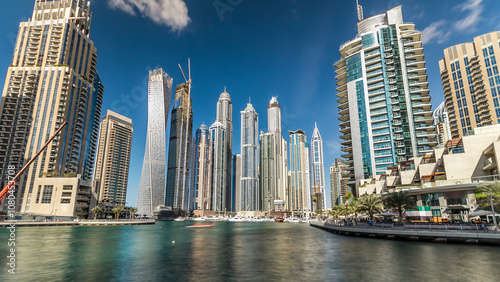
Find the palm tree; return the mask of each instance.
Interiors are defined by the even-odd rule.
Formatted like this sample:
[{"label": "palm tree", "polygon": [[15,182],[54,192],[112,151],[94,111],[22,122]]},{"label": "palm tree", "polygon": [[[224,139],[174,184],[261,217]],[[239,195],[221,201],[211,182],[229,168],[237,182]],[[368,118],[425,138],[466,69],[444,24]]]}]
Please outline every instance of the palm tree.
[{"label": "palm tree", "polygon": [[370,215],[370,219],[374,220],[373,219],[373,217],[375,213],[379,213],[383,211],[383,204],[381,199],[377,197],[376,197],[372,194],[366,194],[361,197],[358,204],[359,206],[359,211],[366,212]]},{"label": "palm tree", "polygon": [[415,201],[412,197],[408,195],[408,192],[402,191],[400,192],[395,192],[389,193],[389,194],[385,200],[386,206],[390,208],[394,208],[398,210],[399,214],[399,218],[398,222],[401,223],[402,221],[402,215],[403,211],[411,209],[416,209]]},{"label": "palm tree", "polygon": [[355,218],[357,221],[358,214],[359,212],[363,212],[360,208],[358,200],[353,200],[348,204],[351,211],[352,212],[355,214]]},{"label": "palm tree", "polygon": [[138,211],[138,209],[133,207],[129,208],[129,211],[132,217],[133,220],[135,216],[135,215]]},{"label": "palm tree", "polygon": [[99,206],[97,206],[93,208],[90,210],[94,213],[95,217],[94,215],[94,220],[96,220],[98,215],[99,214],[103,212],[103,209]]},{"label": "palm tree", "polygon": [[336,205],[337,206],[333,206],[331,212],[330,210],[330,215],[332,215],[335,219],[339,218],[337,217],[342,214],[342,211],[340,206]]},{"label": "palm tree", "polygon": [[118,207],[116,207],[112,209],[112,211],[115,215],[115,219],[118,219],[120,214],[120,213],[124,211],[124,208],[120,206]]}]

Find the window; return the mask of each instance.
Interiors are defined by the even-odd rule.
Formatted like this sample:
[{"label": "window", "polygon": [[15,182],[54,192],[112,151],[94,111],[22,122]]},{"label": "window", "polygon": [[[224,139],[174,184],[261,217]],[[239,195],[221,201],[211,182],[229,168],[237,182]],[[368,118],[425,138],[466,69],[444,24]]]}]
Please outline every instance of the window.
[{"label": "window", "polygon": [[459,62],[457,62],[459,61],[455,62],[455,66],[456,70],[459,70]]},{"label": "window", "polygon": [[456,71],[455,70],[454,64],[452,62],[451,67],[452,72]]},{"label": "window", "polygon": [[494,75],[498,75],[499,74],[498,69],[498,67],[497,66],[493,66],[493,69],[492,67]]},{"label": "window", "polygon": [[461,79],[459,81],[460,88],[464,87],[463,86],[463,83]]},{"label": "window", "polygon": [[439,197],[437,193],[433,193],[431,194],[427,194],[421,195],[422,203],[423,206],[440,206],[439,201]]},{"label": "window", "polygon": [[459,79],[463,78],[462,77],[460,69],[457,73]]},{"label": "window", "polygon": [[36,200],[37,205],[39,202],[41,190],[41,184],[40,186],[39,184],[38,189]]},{"label": "window", "polygon": [[459,99],[460,99],[460,94],[459,90],[456,90],[456,98]]},{"label": "window", "polygon": [[465,116],[468,116],[469,115],[468,108],[464,108],[464,112]]},{"label": "window", "polygon": [[495,56],[491,56],[491,59],[490,57],[492,65],[495,65],[496,64],[496,60]]},{"label": "window", "polygon": [[44,188],[41,201],[42,204],[46,203],[50,204],[51,202],[52,195],[53,189],[53,185],[44,185]]},{"label": "window", "polygon": [[465,198],[451,198],[453,199],[449,199],[445,200],[447,201],[447,205],[467,205],[467,199]]},{"label": "window", "polygon": [[465,57],[464,60],[465,65],[468,66],[469,64],[468,57]]},{"label": "window", "polygon": [[488,48],[490,56],[491,54],[492,56],[494,52],[493,51],[493,46],[489,46]]},{"label": "window", "polygon": [[[462,103],[461,100],[457,100],[458,107],[461,108],[462,107]],[[461,111],[461,110],[460,109],[460,111]]]},{"label": "window", "polygon": [[[463,106],[466,107],[467,105],[466,98],[463,98],[462,101]],[[463,89],[462,90],[463,92]]]},{"label": "window", "polygon": [[498,98],[495,98],[493,99],[495,107],[499,107],[499,105]]},{"label": "window", "polygon": [[486,58],[485,61],[485,65],[486,67],[490,67],[491,66],[489,58]]},{"label": "window", "polygon": [[71,197],[72,193],[70,192],[63,192],[62,195],[62,197]]},{"label": "window", "polygon": [[63,185],[63,190],[72,190],[73,188],[73,186],[71,185]]},{"label": "window", "polygon": [[492,72],[491,68],[488,68],[487,71],[488,77],[491,77],[492,76]]},{"label": "window", "polygon": [[483,51],[483,55],[484,57],[488,57],[488,53],[486,48],[483,48],[482,51]]},{"label": "window", "polygon": [[452,75],[453,77],[454,82],[457,78],[455,71]]},{"label": "window", "polygon": [[68,204],[72,201],[69,199],[61,199],[61,203]]},{"label": "window", "polygon": [[471,124],[470,122],[470,118],[468,117],[466,117],[466,120],[465,118],[467,126],[470,126]]}]

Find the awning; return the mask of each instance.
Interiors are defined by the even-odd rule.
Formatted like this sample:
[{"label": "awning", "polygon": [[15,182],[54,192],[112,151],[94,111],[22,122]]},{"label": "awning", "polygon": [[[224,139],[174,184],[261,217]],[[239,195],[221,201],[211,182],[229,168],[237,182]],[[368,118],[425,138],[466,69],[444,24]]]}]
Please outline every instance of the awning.
[{"label": "awning", "polygon": [[486,215],[491,215],[493,214],[492,211],[487,211],[479,210],[474,212],[470,214],[469,213],[469,217],[481,216]]},{"label": "awning", "polygon": [[467,210],[470,209],[464,206],[448,206],[447,209],[454,210]]},{"label": "awning", "polygon": [[398,214],[388,212],[386,213],[377,214],[374,216],[385,217],[389,217],[398,216]]}]

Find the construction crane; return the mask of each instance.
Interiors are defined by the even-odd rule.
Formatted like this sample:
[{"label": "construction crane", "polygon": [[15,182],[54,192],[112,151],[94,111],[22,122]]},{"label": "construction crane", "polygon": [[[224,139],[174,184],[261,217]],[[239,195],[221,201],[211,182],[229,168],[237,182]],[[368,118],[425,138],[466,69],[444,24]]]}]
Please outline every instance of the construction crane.
[{"label": "construction crane", "polygon": [[18,184],[17,180],[29,167],[44,150],[53,140],[68,123],[65,121],[59,128],[43,146],[33,157],[13,178],[9,180],[5,187],[1,190],[0,195],[0,202],[4,199],[7,194],[12,188]]}]

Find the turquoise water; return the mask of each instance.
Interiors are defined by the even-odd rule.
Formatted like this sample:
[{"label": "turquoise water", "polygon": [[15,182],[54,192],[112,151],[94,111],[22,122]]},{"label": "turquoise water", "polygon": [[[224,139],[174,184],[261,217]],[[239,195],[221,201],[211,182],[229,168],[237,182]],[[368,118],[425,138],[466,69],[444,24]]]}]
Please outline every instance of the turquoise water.
[{"label": "turquoise water", "polygon": [[395,241],[338,236],[303,224],[275,223],[218,222],[212,228],[185,228],[194,222],[181,222],[159,222],[155,225],[107,227],[103,226],[47,227],[18,228],[16,235],[16,275],[9,275],[7,263],[8,248],[7,243],[8,229],[0,228],[0,281],[308,281],[500,281],[500,247],[494,247]]}]

